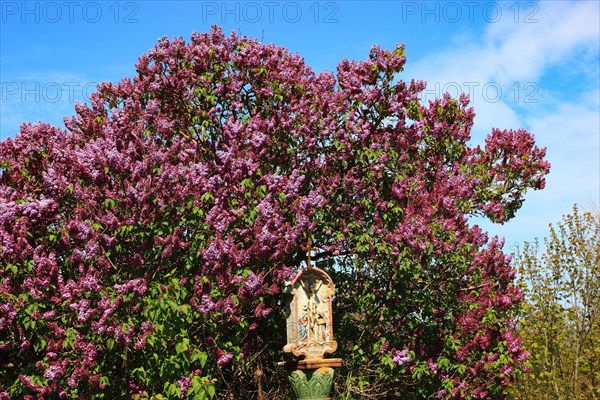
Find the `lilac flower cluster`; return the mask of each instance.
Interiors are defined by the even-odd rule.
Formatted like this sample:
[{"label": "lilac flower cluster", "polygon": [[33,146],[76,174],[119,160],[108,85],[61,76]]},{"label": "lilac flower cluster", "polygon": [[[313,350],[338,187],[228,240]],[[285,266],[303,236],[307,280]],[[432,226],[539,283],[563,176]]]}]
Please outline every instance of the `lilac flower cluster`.
[{"label": "lilac flower cluster", "polygon": [[411,360],[412,359],[408,356],[409,350],[408,348],[403,349],[405,350],[399,351],[393,348],[391,351],[392,359],[398,366],[402,366],[410,362]]}]

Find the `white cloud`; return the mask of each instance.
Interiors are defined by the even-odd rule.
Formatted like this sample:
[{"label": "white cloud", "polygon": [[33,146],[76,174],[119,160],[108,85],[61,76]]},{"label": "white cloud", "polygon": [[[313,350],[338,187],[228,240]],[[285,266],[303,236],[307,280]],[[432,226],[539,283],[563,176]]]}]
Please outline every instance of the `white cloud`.
[{"label": "white cloud", "polygon": [[535,23],[514,22],[511,17],[502,18],[496,23],[490,24],[483,38],[463,38],[470,41],[459,48],[453,48],[445,52],[429,56],[406,67],[418,76],[422,76],[428,81],[445,83],[452,82],[476,82],[482,85],[492,82],[505,86],[521,80],[538,80],[548,65],[572,57],[575,51],[592,48],[598,53],[598,37],[600,33],[599,2],[574,2],[548,1],[539,3],[539,10],[534,17],[539,21]]},{"label": "white cloud", "polygon": [[[460,37],[465,43],[436,54],[430,55],[407,65],[407,73],[428,82],[428,90],[435,92],[446,86],[451,94],[455,95],[456,90],[450,83],[457,83],[466,92],[472,94],[472,103],[477,114],[473,134],[476,143],[493,127],[514,129],[524,127],[534,133],[539,146],[548,148],[547,158],[553,164],[546,189],[540,192],[528,193],[526,203],[514,220],[502,226],[481,223],[490,233],[507,237],[507,245],[545,236],[549,222],[560,220],[560,216],[571,211],[573,202],[584,206],[600,200],[600,145],[599,72],[600,2],[586,2],[544,1],[534,4],[540,8],[520,9],[519,24],[507,8],[514,3],[501,3],[506,13],[497,23],[490,23],[481,37]],[[493,91],[500,87],[502,97],[498,102]],[[522,23],[526,16],[538,20],[534,23]],[[528,103],[524,101],[528,95],[537,102]],[[577,92],[582,86],[585,92]]]},{"label": "white cloud", "polygon": [[[551,114],[533,115],[527,118],[527,122],[536,136],[540,144],[548,147],[548,158],[552,164],[552,171],[548,178],[547,197],[554,198],[558,203],[574,198],[580,202],[590,198],[598,200],[600,193],[600,118],[597,107],[584,104],[567,103],[557,107]],[[581,97],[593,96],[600,97],[600,93],[597,89]]]}]

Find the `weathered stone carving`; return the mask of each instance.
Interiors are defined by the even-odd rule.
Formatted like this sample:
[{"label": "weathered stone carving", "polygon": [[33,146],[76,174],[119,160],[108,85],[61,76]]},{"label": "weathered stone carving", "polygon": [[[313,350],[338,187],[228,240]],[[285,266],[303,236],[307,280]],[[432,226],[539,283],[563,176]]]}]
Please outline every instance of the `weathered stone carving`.
[{"label": "weathered stone carving", "polygon": [[334,286],[329,276],[323,271],[317,268],[308,268],[300,271],[292,281],[286,286],[285,290],[289,295],[287,303],[287,343],[284,347],[284,352],[289,352],[298,357],[309,359],[321,359],[327,354],[333,353],[337,348],[337,343],[333,338],[332,309],[331,303],[334,292]]}]

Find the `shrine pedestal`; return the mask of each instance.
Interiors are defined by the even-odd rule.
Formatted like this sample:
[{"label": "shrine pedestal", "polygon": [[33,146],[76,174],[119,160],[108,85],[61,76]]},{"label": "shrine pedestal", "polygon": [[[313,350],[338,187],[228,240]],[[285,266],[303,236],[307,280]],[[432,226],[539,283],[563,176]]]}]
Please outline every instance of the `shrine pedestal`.
[{"label": "shrine pedestal", "polygon": [[298,400],[334,400],[331,396],[334,373],[333,367],[338,367],[342,365],[342,359],[337,358],[335,359],[317,359],[286,362],[279,363],[279,366],[292,371],[290,378],[289,378]]}]

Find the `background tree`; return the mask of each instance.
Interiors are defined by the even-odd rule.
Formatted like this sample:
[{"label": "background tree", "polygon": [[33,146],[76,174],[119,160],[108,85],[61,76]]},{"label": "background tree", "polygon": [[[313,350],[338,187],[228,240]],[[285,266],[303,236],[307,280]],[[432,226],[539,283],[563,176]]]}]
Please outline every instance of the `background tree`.
[{"label": "background tree", "polygon": [[468,223],[468,216],[480,214],[499,222],[513,218],[528,188],[542,189],[549,165],[527,131],[493,130],[482,148],[468,146],[474,114],[465,95],[456,100],[447,95],[426,105],[418,101],[424,82],[397,80],[405,62],[403,46],[387,51],[374,46],[365,62],[341,61],[335,73],[314,74],[301,58],[281,48],[213,29],[209,34],[193,34],[190,42],[163,39],[137,63],[137,77],[100,85],[87,105],[76,105],[76,116],[65,119],[66,131],[43,123],[22,125],[20,133],[0,144],[0,297],[0,396],[84,398],[285,398],[288,394],[287,376],[276,368],[285,338],[282,285],[302,264],[307,237],[320,247],[315,262],[333,276],[338,288],[334,311],[339,353],[348,363],[338,374],[339,398],[499,398],[526,357],[514,332],[514,311],[522,297],[501,242]]},{"label": "background tree", "polygon": [[572,213],[563,217],[562,221],[555,225],[550,225],[550,235],[544,239],[545,251],[540,256],[537,244],[526,244],[518,254],[516,260],[525,294],[524,313],[518,324],[524,347],[532,353],[529,362],[531,373],[521,377],[515,387],[514,398],[523,399],[600,399],[600,214],[596,211],[581,212],[575,204]]}]

